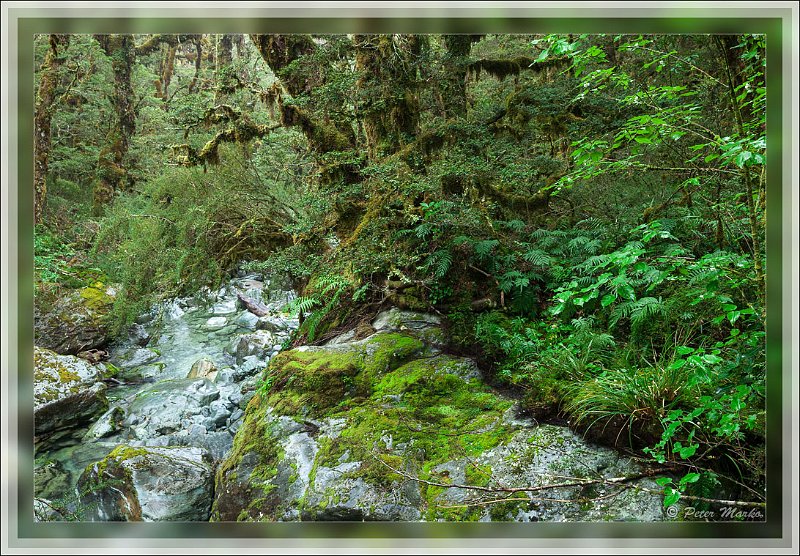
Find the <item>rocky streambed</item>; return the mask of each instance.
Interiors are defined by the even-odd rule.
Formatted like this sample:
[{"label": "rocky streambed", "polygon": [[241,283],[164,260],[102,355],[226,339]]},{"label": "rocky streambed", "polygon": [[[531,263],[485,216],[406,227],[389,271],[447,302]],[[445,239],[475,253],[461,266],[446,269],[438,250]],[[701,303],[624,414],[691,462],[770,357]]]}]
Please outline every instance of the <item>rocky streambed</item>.
[{"label": "rocky streambed", "polygon": [[[392,309],[380,313],[368,327],[342,335],[323,345],[281,349],[298,322],[280,311],[294,293],[247,275],[208,295],[176,300],[141,318],[126,341],[112,348],[110,364],[90,365],[80,359],[37,349],[36,380],[36,430],[37,434],[36,505],[40,519],[64,519],[66,515],[85,520],[206,521],[390,520],[397,521],[651,521],[664,519],[660,489],[642,466],[610,449],[589,444],[565,427],[539,424],[520,415],[515,402],[487,385],[474,361],[446,353],[440,320],[435,316]],[[266,315],[259,318],[243,307],[236,294],[265,305]]]}]

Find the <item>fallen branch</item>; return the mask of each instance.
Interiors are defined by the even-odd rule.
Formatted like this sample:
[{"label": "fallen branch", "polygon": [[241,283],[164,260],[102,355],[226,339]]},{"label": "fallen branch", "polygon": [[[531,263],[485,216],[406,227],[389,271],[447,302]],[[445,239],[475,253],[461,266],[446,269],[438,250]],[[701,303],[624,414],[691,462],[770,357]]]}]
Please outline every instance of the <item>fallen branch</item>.
[{"label": "fallen branch", "polygon": [[261,302],[257,300],[252,299],[245,296],[241,293],[237,291],[237,297],[241,303],[243,303],[247,310],[257,316],[260,317],[266,316],[269,312],[267,306]]},{"label": "fallen branch", "polygon": [[[560,477],[567,481],[556,483],[536,486],[514,487],[491,487],[453,483],[443,483],[419,478],[397,469],[373,454],[378,461],[395,473],[407,479],[429,486],[448,489],[455,488],[490,493],[506,492],[510,494],[539,492],[553,489],[581,487],[599,484],[619,487],[623,489],[634,489],[656,495],[663,496],[663,491],[651,489],[637,485],[627,484],[632,481],[664,474],[671,470],[667,468],[651,468],[639,473],[619,477],[588,479],[569,477]],[[767,503],[761,502],[714,499],[710,498],[682,494],[680,499],[699,501],[727,506],[752,507],[765,507]],[[575,500],[541,499],[536,500],[567,502],[575,502]],[[487,501],[471,503],[468,505],[486,505]],[[513,500],[531,501],[532,498],[516,498]],[[592,499],[601,499],[604,497],[597,497]]]}]

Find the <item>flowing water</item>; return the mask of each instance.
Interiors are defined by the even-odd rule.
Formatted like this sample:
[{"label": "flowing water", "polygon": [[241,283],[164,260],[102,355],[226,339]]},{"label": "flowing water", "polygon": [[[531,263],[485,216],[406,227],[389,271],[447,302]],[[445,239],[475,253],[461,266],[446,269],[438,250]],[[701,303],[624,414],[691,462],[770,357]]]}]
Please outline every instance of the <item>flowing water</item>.
[{"label": "flowing water", "polygon": [[[288,339],[299,322],[281,311],[295,296],[294,292],[257,275],[246,275],[233,279],[217,292],[204,291],[193,297],[176,299],[158,306],[138,319],[129,336],[109,348],[110,362],[119,369],[107,392],[109,410],[84,430],[76,431],[71,444],[37,452],[35,478],[36,497],[58,502],[74,512],[78,510],[76,484],[86,466],[103,458],[118,445],[143,446],[196,446],[208,450],[215,461],[221,460],[229,449],[244,412],[244,408],[256,389],[260,372]],[[247,311],[237,301],[237,292],[266,304],[269,314],[260,318]],[[208,361],[199,368],[199,376],[188,377],[194,365],[202,358]]]}]

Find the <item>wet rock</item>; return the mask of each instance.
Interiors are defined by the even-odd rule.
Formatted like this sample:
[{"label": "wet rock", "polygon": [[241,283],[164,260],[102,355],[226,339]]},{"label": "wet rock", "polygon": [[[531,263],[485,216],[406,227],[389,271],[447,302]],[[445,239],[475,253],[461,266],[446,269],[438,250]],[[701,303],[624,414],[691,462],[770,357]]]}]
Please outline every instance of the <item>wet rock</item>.
[{"label": "wet rock", "polygon": [[234,380],[240,381],[256,374],[268,366],[269,359],[263,356],[253,355],[244,357],[240,364],[234,369]]},{"label": "wet rock", "polygon": [[275,333],[280,332],[284,332],[292,328],[293,323],[292,320],[278,316],[268,315],[258,318],[256,328],[260,330],[264,330]]},{"label": "wet rock", "polygon": [[136,323],[129,329],[128,336],[129,340],[132,344],[137,345],[141,347],[145,347],[149,343],[151,336],[142,324]]},{"label": "wet rock", "polygon": [[145,365],[154,361],[160,357],[160,354],[156,351],[146,348],[135,348],[123,354],[117,356],[114,362],[117,366],[129,369]]},{"label": "wet rock", "polygon": [[208,409],[209,404],[219,397],[219,391],[209,380],[202,379],[184,379],[166,380],[155,383],[139,391],[127,405],[128,414],[123,423],[125,427],[131,427],[131,431],[137,439],[144,440],[184,429],[183,420],[199,414]]},{"label": "wet rock", "polygon": [[90,521],[204,521],[208,519],[213,488],[213,473],[208,453],[198,447],[136,447],[121,445],[115,449],[104,459],[88,467],[77,483],[83,505],[89,509],[86,518]]},{"label": "wet rock", "polygon": [[259,322],[259,317],[248,311],[244,311],[236,320],[236,324],[241,327],[251,330],[256,330],[257,326]]},{"label": "wet rock", "polygon": [[237,308],[237,299],[226,299],[213,306],[212,313],[216,315],[227,315],[236,312]]},{"label": "wet rock", "polygon": [[262,330],[251,333],[240,335],[234,339],[229,347],[229,352],[236,356],[237,363],[242,363],[245,357],[253,355],[257,357],[263,357],[272,346],[274,342],[273,335],[267,331]]},{"label": "wet rock", "polygon": [[120,407],[116,406],[110,409],[99,418],[89,429],[83,439],[94,440],[109,436],[119,430],[121,423],[124,419],[124,412]]},{"label": "wet rock", "polygon": [[75,354],[81,351],[104,347],[108,342],[108,316],[117,291],[112,287],[98,282],[93,286],[71,291],[46,307],[36,304],[34,318],[34,343],[38,346],[52,350],[60,354]]},{"label": "wet rock", "polygon": [[63,356],[46,349],[35,347],[34,352],[34,422],[37,450],[65,438],[83,435],[80,427],[107,409],[106,386],[101,381],[106,367],[91,365],[87,362],[74,356]]},{"label": "wet rock", "polygon": [[217,330],[221,329],[226,325],[228,321],[226,317],[219,316],[217,317],[211,317],[206,321],[205,328],[209,330]]},{"label": "wet rock", "polygon": [[187,376],[187,378],[206,378],[209,380],[214,381],[217,375],[218,371],[216,363],[207,357],[204,357],[195,362],[192,366],[190,371]]}]

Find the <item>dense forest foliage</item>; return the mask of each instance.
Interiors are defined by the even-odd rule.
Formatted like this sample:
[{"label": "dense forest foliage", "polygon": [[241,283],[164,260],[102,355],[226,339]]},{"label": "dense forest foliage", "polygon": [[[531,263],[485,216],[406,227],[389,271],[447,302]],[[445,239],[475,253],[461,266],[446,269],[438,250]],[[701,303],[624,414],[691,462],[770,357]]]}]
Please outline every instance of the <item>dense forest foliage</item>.
[{"label": "dense forest foliage", "polygon": [[673,479],[661,479],[667,506],[682,496],[717,499],[720,491],[750,501],[764,501],[765,391],[765,45],[763,36],[463,35],[41,35],[36,38],[35,233],[36,302],[39,306],[68,289],[99,282],[120,284],[113,320],[118,332],[155,301],[216,285],[238,267],[284,275],[301,294],[294,304],[304,317],[294,345],[322,342],[392,305],[442,315],[448,325],[450,349],[480,358],[495,385],[517,391],[526,410],[540,421],[559,420],[592,438],[672,468]]}]

